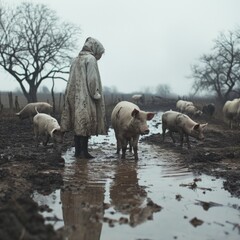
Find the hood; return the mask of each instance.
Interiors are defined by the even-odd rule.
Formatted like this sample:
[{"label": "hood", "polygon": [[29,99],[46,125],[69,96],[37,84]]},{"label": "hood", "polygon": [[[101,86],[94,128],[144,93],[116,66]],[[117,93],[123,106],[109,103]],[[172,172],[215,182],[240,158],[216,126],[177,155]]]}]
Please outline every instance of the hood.
[{"label": "hood", "polygon": [[88,37],[85,42],[83,47],[80,53],[85,51],[89,52],[94,56],[96,56],[98,54],[103,54],[105,50],[103,46],[98,40],[91,37]]}]

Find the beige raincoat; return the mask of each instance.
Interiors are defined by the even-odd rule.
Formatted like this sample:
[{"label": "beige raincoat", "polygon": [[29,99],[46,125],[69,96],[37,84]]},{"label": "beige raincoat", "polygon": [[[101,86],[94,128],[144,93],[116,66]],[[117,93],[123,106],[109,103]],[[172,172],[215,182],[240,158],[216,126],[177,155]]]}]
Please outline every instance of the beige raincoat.
[{"label": "beige raincoat", "polygon": [[105,106],[104,99],[99,71],[97,63],[97,59],[104,53],[104,49],[101,43],[97,40],[93,38],[88,38],[77,58],[73,62],[70,69],[70,74],[65,93],[65,99],[64,108],[61,117],[61,127],[63,131],[68,131],[73,130],[75,135],[87,136],[98,135],[103,135],[107,134],[106,120],[105,115]]}]

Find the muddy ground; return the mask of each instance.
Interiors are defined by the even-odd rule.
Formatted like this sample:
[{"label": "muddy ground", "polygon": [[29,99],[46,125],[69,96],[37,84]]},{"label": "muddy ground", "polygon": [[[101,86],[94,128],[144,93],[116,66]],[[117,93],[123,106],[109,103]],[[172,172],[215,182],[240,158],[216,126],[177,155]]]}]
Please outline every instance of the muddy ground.
[{"label": "muddy ground", "polygon": [[[48,210],[40,207],[32,200],[31,196],[34,190],[44,194],[48,194],[59,188],[63,187],[63,183],[62,174],[64,166],[64,160],[61,156],[61,154],[54,151],[51,145],[44,147],[36,147],[33,136],[32,125],[29,120],[20,121],[12,114],[1,114],[0,117],[0,239],[56,239],[63,239],[63,233],[61,231],[55,231],[51,225],[45,224],[42,216],[38,211]],[[204,116],[199,121],[209,123],[205,133],[205,141],[200,142],[190,138],[192,147],[189,151],[184,145],[183,149],[173,145],[169,137],[166,138],[166,142],[162,143],[160,134],[151,135],[144,140],[151,144],[156,144],[171,151],[179,153],[193,171],[221,177],[225,178],[224,188],[236,197],[240,197],[240,137],[239,130],[231,130],[221,121],[214,117],[212,118]],[[65,140],[62,151],[64,151],[73,145],[71,132],[65,135]]]}]

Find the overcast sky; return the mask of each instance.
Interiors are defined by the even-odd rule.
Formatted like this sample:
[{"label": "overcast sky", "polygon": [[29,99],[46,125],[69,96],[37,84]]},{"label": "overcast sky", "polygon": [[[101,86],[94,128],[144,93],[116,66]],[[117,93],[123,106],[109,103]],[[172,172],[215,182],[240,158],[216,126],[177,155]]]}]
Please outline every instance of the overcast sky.
[{"label": "overcast sky", "polygon": [[[89,36],[96,38],[104,45],[106,51],[104,55],[99,61],[99,67],[103,86],[114,87],[119,91],[126,93],[141,91],[149,87],[153,92],[158,84],[168,84],[173,92],[182,95],[186,95],[190,92],[193,80],[187,78],[191,72],[190,66],[195,63],[202,54],[209,53],[213,45],[213,40],[218,36],[219,32],[233,30],[240,25],[240,0],[30,0],[33,2],[46,4],[50,8],[56,11],[58,16],[63,20],[73,23],[80,26],[82,33],[79,40],[79,46],[82,46],[86,38]],[[7,86],[6,81],[3,82],[1,76],[0,83],[1,90],[15,90],[19,85],[12,80]],[[65,89],[66,84],[62,82],[56,87],[59,92]],[[22,2],[21,0],[8,0],[7,4],[16,4]],[[76,56],[81,49],[76,49]]]}]

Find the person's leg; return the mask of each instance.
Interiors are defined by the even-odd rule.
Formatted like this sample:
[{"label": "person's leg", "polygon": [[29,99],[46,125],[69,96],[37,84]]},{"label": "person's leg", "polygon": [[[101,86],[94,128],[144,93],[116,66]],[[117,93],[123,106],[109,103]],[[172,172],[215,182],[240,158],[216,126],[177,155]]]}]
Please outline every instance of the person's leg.
[{"label": "person's leg", "polygon": [[84,136],[83,139],[83,151],[84,157],[88,159],[93,158],[95,157],[93,156],[90,154],[89,155],[88,148],[88,143],[89,137],[88,136]]},{"label": "person's leg", "polygon": [[81,156],[82,148],[83,148],[82,143],[82,136],[74,135],[75,152],[74,156],[76,157],[80,157]]}]

